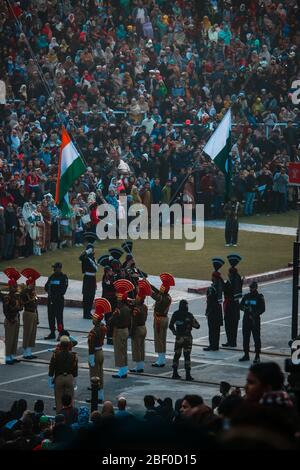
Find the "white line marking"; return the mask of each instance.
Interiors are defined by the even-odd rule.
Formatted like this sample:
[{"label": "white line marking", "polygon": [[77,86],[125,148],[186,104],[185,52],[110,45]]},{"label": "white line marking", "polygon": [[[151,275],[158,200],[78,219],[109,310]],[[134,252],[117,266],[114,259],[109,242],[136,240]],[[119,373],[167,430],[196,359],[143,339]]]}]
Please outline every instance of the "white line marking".
[{"label": "white line marking", "polygon": [[44,372],[44,373],[37,374],[29,376],[28,376],[21,378],[15,379],[8,381],[0,383],[0,386],[5,385],[12,383],[20,382],[25,380],[32,379],[34,378],[43,376],[48,375],[48,372]]}]

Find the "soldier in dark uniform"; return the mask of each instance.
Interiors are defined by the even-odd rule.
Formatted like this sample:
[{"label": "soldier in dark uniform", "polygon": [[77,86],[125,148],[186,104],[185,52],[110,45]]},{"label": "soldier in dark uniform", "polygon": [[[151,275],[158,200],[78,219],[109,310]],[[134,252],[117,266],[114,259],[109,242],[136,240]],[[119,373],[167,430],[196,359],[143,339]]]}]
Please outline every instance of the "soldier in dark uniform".
[{"label": "soldier in dark uniform", "polygon": [[174,286],[175,282],[173,276],[167,273],[162,273],[160,277],[162,281],[162,285],[159,290],[151,285],[152,291],[152,297],[155,301],[154,310],[154,322],[153,326],[154,330],[154,338],[155,352],[158,353],[158,358],[156,362],[151,365],[154,367],[164,367],[166,362],[166,344],[168,325],[168,314],[171,304],[172,300],[168,292],[169,292],[170,286]]},{"label": "soldier in dark uniform", "polygon": [[60,413],[62,406],[62,395],[67,394],[73,398],[76,387],[76,379],[78,375],[78,361],[76,353],[70,350],[70,338],[67,336],[62,336],[60,340],[60,349],[53,352],[49,366],[49,384],[50,388],[54,388],[56,405],[56,414]]},{"label": "soldier in dark uniform", "polygon": [[111,319],[113,310],[115,309],[117,304],[116,291],[114,285],[114,277],[112,267],[108,265],[104,267],[104,272],[102,280],[102,297],[106,299],[110,302],[111,306],[111,311],[106,313],[105,314],[105,318],[107,325],[107,344],[112,346],[113,342],[113,329],[109,321]]},{"label": "soldier in dark uniform", "polygon": [[128,293],[135,288],[129,280],[121,279],[114,282],[114,286],[117,293],[117,305],[109,322],[113,329],[113,339],[115,362],[115,366],[119,368],[119,372],[111,377],[115,378],[127,378],[128,367],[127,350],[127,343],[131,326],[131,309],[127,300],[128,298]]},{"label": "soldier in dark uniform", "polygon": [[193,315],[193,314],[188,311],[188,302],[185,300],[181,300],[179,304],[179,309],[173,313],[169,327],[172,332],[176,337],[174,350],[175,352],[173,360],[173,379],[180,379],[181,377],[178,373],[179,360],[183,350],[186,374],[186,380],[190,381],[194,380],[190,374],[191,368],[191,358],[190,360],[193,339],[191,333],[193,328],[199,329],[200,325]]},{"label": "soldier in dark uniform", "polygon": [[221,346],[226,347],[237,347],[237,339],[238,325],[240,317],[240,307],[239,302],[242,297],[242,291],[243,281],[236,267],[237,265],[242,259],[238,254],[232,254],[227,256],[229,262],[231,266],[228,273],[228,281],[224,285],[224,317],[225,329],[227,337],[227,342]]},{"label": "soldier in dark uniform", "polygon": [[3,271],[9,279],[8,284],[9,290],[8,294],[1,294],[1,298],[3,302],[3,311],[5,319],[4,321],[5,339],[5,362],[8,366],[20,362],[16,357],[20,324],[20,315],[19,313],[23,308],[20,296],[17,291],[18,288],[17,281],[20,277],[20,273],[13,268],[8,268]]},{"label": "soldier in dark uniform", "polygon": [[241,301],[240,308],[244,313],[242,330],[243,338],[243,344],[244,356],[238,360],[241,361],[249,361],[250,340],[251,332],[253,336],[255,348],[255,356],[254,363],[260,363],[261,339],[260,333],[261,329],[261,321],[260,317],[265,311],[265,302],[263,294],[257,292],[258,284],[254,280],[250,285],[250,291],[248,294],[244,295]]},{"label": "soldier in dark uniform", "polygon": [[95,312],[92,317],[94,326],[92,330],[89,332],[88,339],[89,358],[90,378],[95,377],[99,377],[98,402],[101,403],[104,401],[104,385],[103,362],[104,362],[103,347],[104,340],[106,333],[106,322],[104,318],[105,314],[111,311],[111,306],[108,300],[103,298],[95,299]]},{"label": "soldier in dark uniform", "polygon": [[94,256],[95,253],[93,244],[89,243],[87,246],[85,251],[80,255],[79,259],[82,264],[82,273],[84,274],[83,281],[83,286],[82,290],[83,298],[83,319],[91,319],[91,311],[92,309],[96,291],[96,275],[98,268],[98,266]]},{"label": "soldier in dark uniform", "polygon": [[238,238],[239,221],[238,218],[241,212],[241,205],[234,196],[231,200],[226,203],[224,207],[224,212],[226,217],[225,226],[225,246],[237,246]]},{"label": "soldier in dark uniform", "polygon": [[24,348],[23,357],[26,359],[34,359],[38,357],[32,354],[32,349],[35,345],[37,330],[37,326],[39,322],[38,317],[38,298],[36,294],[35,287],[36,280],[41,276],[36,270],[29,268],[22,270],[21,274],[25,277],[27,277],[26,286],[22,291],[21,294],[22,303],[24,307],[23,320],[23,350]]},{"label": "soldier in dark uniform", "polygon": [[59,333],[64,327],[63,317],[64,303],[64,296],[68,287],[68,279],[67,275],[62,272],[62,263],[57,262],[51,267],[54,269],[54,273],[49,277],[45,285],[45,290],[48,294],[48,301],[47,305],[48,309],[48,320],[49,324],[50,334],[43,339],[55,339],[55,320],[56,322]]},{"label": "soldier in dark uniform", "polygon": [[212,274],[212,282],[211,286],[207,289],[207,301],[206,314],[208,322],[209,338],[209,346],[202,349],[205,351],[215,351],[219,350],[220,329],[223,324],[222,307],[223,280],[218,270],[224,265],[224,260],[220,258],[213,258],[213,265],[215,270]]},{"label": "soldier in dark uniform", "polygon": [[138,281],[138,292],[135,300],[132,304],[132,319],[130,337],[131,335],[132,351],[132,360],[136,363],[136,367],[130,370],[130,372],[140,373],[144,372],[145,350],[145,340],[147,333],[146,324],[148,312],[148,308],[144,303],[145,297],[151,295],[152,291],[150,283],[144,279]]}]

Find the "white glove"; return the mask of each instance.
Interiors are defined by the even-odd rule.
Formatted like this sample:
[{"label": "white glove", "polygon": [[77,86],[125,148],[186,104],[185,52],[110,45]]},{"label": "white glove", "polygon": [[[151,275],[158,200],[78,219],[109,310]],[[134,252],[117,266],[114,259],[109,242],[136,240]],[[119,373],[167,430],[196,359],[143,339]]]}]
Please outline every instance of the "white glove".
[{"label": "white glove", "polygon": [[49,376],[48,379],[48,384],[49,388],[54,389],[54,385],[55,386],[53,382],[53,377]]},{"label": "white glove", "polygon": [[95,365],[95,359],[94,354],[90,354],[89,357],[89,365],[92,367],[96,366]]},{"label": "white glove", "polygon": [[78,387],[77,386],[77,380],[75,377],[73,380],[74,391],[76,391]]},{"label": "white glove", "polygon": [[101,320],[100,324],[106,326],[106,320],[104,319],[102,320]]},{"label": "white glove", "polygon": [[86,254],[88,255],[92,253],[94,251],[92,250],[94,249],[90,248],[86,250]]}]

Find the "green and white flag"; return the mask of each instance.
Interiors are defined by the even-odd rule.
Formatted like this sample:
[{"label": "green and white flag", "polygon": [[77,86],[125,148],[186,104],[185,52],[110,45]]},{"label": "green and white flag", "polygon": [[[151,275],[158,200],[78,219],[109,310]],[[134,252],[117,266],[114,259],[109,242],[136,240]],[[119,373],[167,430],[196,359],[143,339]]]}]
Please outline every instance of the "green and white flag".
[{"label": "green and white flag", "polygon": [[208,155],[218,168],[224,173],[225,177],[225,198],[229,199],[230,197],[232,181],[231,182],[232,174],[231,145],[231,112],[230,108],[225,115],[221,122],[208,141],[204,147],[203,152]]},{"label": "green and white flag", "polygon": [[63,215],[68,214],[70,205],[69,201],[68,192],[75,180],[81,176],[86,171],[86,167],[84,163],[66,130],[63,125],[62,130],[62,136],[57,180],[56,193],[56,204],[61,208]]}]

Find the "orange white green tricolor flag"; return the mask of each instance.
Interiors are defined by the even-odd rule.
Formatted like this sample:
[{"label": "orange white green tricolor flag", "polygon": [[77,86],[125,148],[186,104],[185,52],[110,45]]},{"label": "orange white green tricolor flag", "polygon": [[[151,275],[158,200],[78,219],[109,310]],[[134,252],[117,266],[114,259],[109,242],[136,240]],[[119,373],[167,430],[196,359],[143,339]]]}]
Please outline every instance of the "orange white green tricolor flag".
[{"label": "orange white green tricolor flag", "polygon": [[69,208],[68,191],[72,186],[75,180],[81,176],[86,171],[86,167],[64,126],[62,126],[62,135],[60,152],[58,170],[56,192],[55,202],[61,208],[63,213],[69,212]]}]

